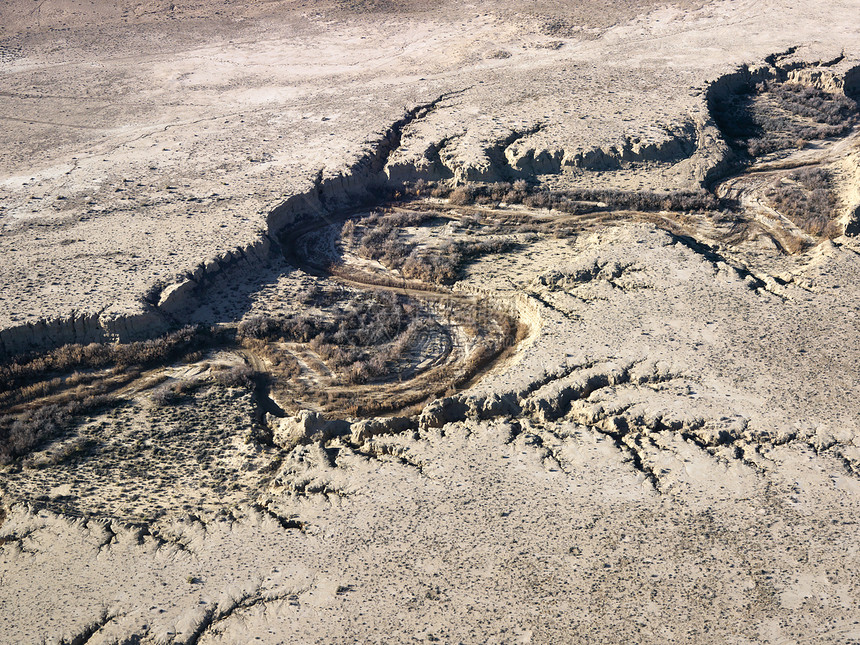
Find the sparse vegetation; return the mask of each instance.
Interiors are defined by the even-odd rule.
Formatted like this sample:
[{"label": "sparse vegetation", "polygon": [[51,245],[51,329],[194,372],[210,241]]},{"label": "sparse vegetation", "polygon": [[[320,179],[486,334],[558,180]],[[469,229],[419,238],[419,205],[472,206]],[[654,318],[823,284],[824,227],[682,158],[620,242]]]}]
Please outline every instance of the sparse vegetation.
[{"label": "sparse vegetation", "polygon": [[52,404],[29,409],[19,413],[0,416],[0,464],[7,464],[17,457],[27,453],[46,440],[54,438],[67,431],[77,417],[94,411],[114,402],[113,398],[105,396],[96,396],[70,401],[63,404]]},{"label": "sparse vegetation", "polygon": [[399,235],[399,229],[409,226],[419,226],[438,217],[438,214],[428,211],[386,212],[375,211],[359,220],[349,220],[345,222],[341,232],[341,239],[351,247],[355,247],[358,255],[365,258],[376,260],[389,267],[400,266],[416,245],[403,242]]},{"label": "sparse vegetation", "polygon": [[157,406],[161,407],[173,404],[181,398],[181,394],[178,391],[171,387],[163,387],[155,390],[150,397],[153,403]]},{"label": "sparse vegetation", "polygon": [[440,248],[423,250],[413,249],[400,266],[392,267],[399,269],[404,277],[432,284],[450,284],[458,279],[462,266],[469,260],[485,255],[504,252],[517,245],[513,241],[497,239],[480,242],[448,242]]},{"label": "sparse vegetation", "polygon": [[[542,187],[529,185],[525,180],[520,179],[514,182],[474,183],[451,188],[439,183],[430,190],[434,197],[448,198],[450,203],[456,205],[477,205],[522,204],[530,208],[551,209],[570,214],[582,214],[604,211],[608,209],[620,209],[644,211],[674,211],[707,210],[719,208],[722,203],[712,194],[705,191],[660,193],[606,189],[574,189],[563,191],[553,191]],[[409,194],[416,194],[414,187],[404,189]],[[427,192],[426,183],[422,188],[423,192]]]},{"label": "sparse vegetation", "polygon": [[161,387],[156,388],[152,393],[150,398],[155,405],[161,407],[175,404],[191,393],[202,385],[202,381],[196,380],[188,380],[180,379]]},{"label": "sparse vegetation", "polygon": [[451,241],[440,247],[423,248],[412,242],[406,242],[400,229],[405,226],[417,226],[440,217],[437,213],[418,211],[387,214],[375,212],[359,220],[349,220],[344,226],[341,239],[344,245],[355,250],[356,254],[364,258],[378,261],[388,269],[398,270],[405,279],[419,281],[429,285],[452,284],[459,276],[460,269],[466,261],[486,254],[503,252],[513,247],[514,243],[508,240],[464,241]]},{"label": "sparse vegetation", "polygon": [[[482,255],[505,252],[515,245],[511,233],[569,236],[588,223],[604,223],[623,216],[671,220],[681,225],[698,212],[709,213],[732,236],[747,236],[749,222],[722,208],[722,203],[707,192],[661,194],[610,190],[550,191],[520,181],[452,187],[422,181],[401,191],[407,197],[431,194],[459,207],[521,203],[530,208],[550,209],[577,216],[548,221],[521,210],[494,210],[490,216],[480,209],[457,208],[454,216],[445,210],[451,206],[375,210],[362,219],[345,221],[341,233],[342,243],[361,257],[377,261],[406,280],[420,282],[429,289],[456,281],[466,262]],[[297,295],[300,304],[318,309],[302,315],[254,316],[240,323],[235,339],[239,346],[265,360],[276,388],[297,388],[307,394],[314,381],[303,377],[307,369],[287,346],[301,343],[323,362],[342,391],[310,393],[317,399],[356,413],[376,413],[444,393],[463,384],[524,333],[515,319],[496,310],[466,311],[461,303],[451,315],[474,342],[460,363],[439,368],[435,382],[390,400],[357,398],[348,388],[401,374],[419,345],[436,324],[420,304],[384,290],[358,294],[338,285],[312,284]],[[109,394],[140,375],[145,367],[182,359],[201,360],[204,348],[234,342],[225,335],[191,326],[155,340],[120,345],[98,344],[66,346],[42,355],[20,358],[0,366],[0,404],[8,410],[0,420],[0,461],[6,464],[47,440],[62,435],[83,414],[111,403]],[[835,230],[832,215],[836,205],[829,174],[821,171],[796,171],[767,194],[773,205],[805,231],[814,235],[832,235]],[[839,119],[851,105],[819,94],[779,87],[766,90],[795,107],[799,118]],[[250,388],[260,384],[262,375],[246,364],[214,371],[214,383],[223,387]],[[411,240],[406,229],[456,218],[463,238],[424,243],[420,234]],[[150,397],[157,407],[170,407],[192,386],[180,381],[154,389]],[[362,277],[362,282],[397,286],[395,277],[383,272]]]},{"label": "sparse vegetation", "polygon": [[73,374],[70,378],[65,375],[72,370],[89,370],[112,367],[122,370],[131,367],[142,367],[176,359],[183,355],[209,343],[214,339],[210,330],[197,326],[188,326],[164,336],[151,340],[121,344],[101,343],[65,345],[45,354],[15,358],[0,366],[0,404],[9,405],[9,392],[24,386],[32,387],[35,382],[57,374],[61,381],[51,381],[49,385],[39,387],[49,390],[52,384],[68,384],[67,379],[71,378],[78,382],[84,382],[92,377],[85,374]]},{"label": "sparse vegetation", "polygon": [[[414,342],[417,336],[427,323],[421,318],[419,308],[403,297],[384,291],[375,291],[368,297],[360,293],[340,303],[337,316],[333,321],[309,315],[279,318],[256,316],[241,323],[238,332],[240,339],[307,343],[328,366],[339,374],[345,383],[362,383],[391,372]],[[287,370],[285,376],[296,375],[293,371]]]},{"label": "sparse vegetation", "polygon": [[[140,377],[142,368],[175,360],[213,342],[214,336],[210,330],[198,327],[187,327],[156,339],[125,344],[111,344],[67,345],[41,355],[15,358],[0,366],[0,405],[5,410],[0,419],[0,462],[5,463],[28,452],[41,443],[57,436],[72,426],[76,417],[117,402],[112,392]],[[169,398],[178,396],[180,391],[165,389],[155,395],[164,405]]]},{"label": "sparse vegetation", "polygon": [[[298,300],[301,304],[309,306],[327,307],[346,297],[346,291],[338,285],[327,285],[313,284],[300,292],[298,295]],[[352,223],[351,219],[347,224]]]},{"label": "sparse vegetation", "polygon": [[244,364],[231,367],[227,369],[217,371],[214,376],[215,382],[220,385],[226,387],[233,387],[250,388],[260,376],[255,370],[248,365]]},{"label": "sparse vegetation", "polygon": [[845,135],[857,122],[860,115],[856,101],[842,94],[826,92],[817,88],[787,82],[769,81],[754,85],[748,84],[738,93],[712,102],[711,109],[719,126],[732,144],[752,157],[759,157],[781,150],[804,147],[810,141]]},{"label": "sparse vegetation", "polygon": [[827,170],[819,168],[797,170],[766,191],[765,195],[773,204],[776,209],[787,217],[802,230],[811,235],[832,238],[842,233],[834,218],[837,202],[832,185],[832,176]]}]

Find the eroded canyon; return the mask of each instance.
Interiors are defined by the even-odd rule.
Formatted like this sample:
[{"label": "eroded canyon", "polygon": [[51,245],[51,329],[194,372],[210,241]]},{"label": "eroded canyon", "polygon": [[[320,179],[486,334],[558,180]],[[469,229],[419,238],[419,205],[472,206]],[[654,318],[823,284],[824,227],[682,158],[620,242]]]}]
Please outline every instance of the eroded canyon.
[{"label": "eroded canyon", "polygon": [[606,2],[528,6],[368,2],[180,3],[9,6],[0,37],[2,143],[0,301],[0,641],[12,643],[479,642],[635,642],[828,643],[859,641],[857,510],[860,505],[859,320],[860,312],[860,41],[856,32],[857,2]]}]

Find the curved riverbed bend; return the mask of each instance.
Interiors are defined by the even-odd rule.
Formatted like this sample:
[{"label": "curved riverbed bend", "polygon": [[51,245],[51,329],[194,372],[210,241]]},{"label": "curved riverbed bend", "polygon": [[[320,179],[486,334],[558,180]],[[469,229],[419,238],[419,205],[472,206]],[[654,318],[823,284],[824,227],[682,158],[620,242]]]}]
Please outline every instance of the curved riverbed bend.
[{"label": "curved riverbed bend", "polygon": [[10,124],[0,139],[0,405],[0,643],[159,644],[418,642],[467,643],[850,643],[860,640],[857,516],[860,510],[860,237],[860,52],[854,0],[817,3],[691,1],[484,3],[482,7],[417,1],[229,4],[217,2],[24,6],[16,0],[0,10],[0,117]]}]

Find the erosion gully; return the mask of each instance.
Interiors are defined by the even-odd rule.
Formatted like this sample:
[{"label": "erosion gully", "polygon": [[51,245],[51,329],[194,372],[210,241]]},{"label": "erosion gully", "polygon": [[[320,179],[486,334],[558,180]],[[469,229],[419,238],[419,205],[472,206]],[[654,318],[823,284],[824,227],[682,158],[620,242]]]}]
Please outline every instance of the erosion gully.
[{"label": "erosion gully", "polygon": [[[472,357],[467,345],[476,339],[465,337],[463,316],[437,316],[435,328],[441,339],[441,355],[417,369],[383,375],[363,384],[340,384],[308,344],[282,344],[275,350],[293,353],[301,364],[304,378],[320,395],[311,403],[291,400],[289,387],[272,388],[278,377],[266,356],[237,339],[237,322],[220,325],[202,352],[225,351],[257,373],[253,385],[257,402],[256,418],[262,423],[267,415],[284,416],[309,406],[331,417],[360,417],[399,413],[414,414],[431,399],[467,388],[512,357],[524,335],[503,322],[511,317],[510,311],[471,294],[455,291],[440,285],[408,280],[391,271],[371,274],[313,248],[313,243],[329,243],[322,233],[328,227],[336,226],[371,210],[367,207],[343,211],[329,217],[308,219],[290,227],[280,240],[286,262],[323,283],[337,283],[355,292],[388,292],[416,304],[418,310],[479,311],[490,314],[485,320],[498,331],[489,350]],[[759,225],[775,243],[779,252],[786,253],[792,237],[804,242],[802,249],[815,241],[764,200],[765,186],[797,169],[824,166],[856,149],[860,138],[857,128],[847,136],[833,141],[823,141],[808,149],[793,151],[775,161],[756,161],[734,176],[725,177],[711,188],[717,196],[737,202],[740,217]],[[6,414],[17,414],[67,402],[74,396],[87,395],[92,390],[116,400],[138,396],[163,384],[167,365],[132,368],[127,376],[114,370],[92,370],[84,387],[71,388],[56,384],[29,398],[1,392]],[[658,213],[610,209],[600,212],[535,219],[581,231],[620,221],[640,220],[708,242],[706,217],[690,218],[688,214]],[[420,200],[386,205],[396,209],[433,208],[442,219],[456,219],[464,215],[483,220],[482,213],[492,213],[493,207],[465,206],[455,208],[445,203],[426,204]],[[66,380],[62,374],[47,374],[44,380]],[[278,389],[281,397],[272,399],[273,389]]]}]

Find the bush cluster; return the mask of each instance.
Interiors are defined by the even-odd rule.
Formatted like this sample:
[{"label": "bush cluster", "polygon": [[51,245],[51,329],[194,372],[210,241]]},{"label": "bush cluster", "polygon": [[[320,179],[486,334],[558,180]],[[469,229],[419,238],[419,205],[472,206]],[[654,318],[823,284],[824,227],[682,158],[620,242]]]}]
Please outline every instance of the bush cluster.
[{"label": "bush cluster", "polygon": [[805,232],[811,235],[831,238],[838,236],[841,232],[838,225],[834,220],[837,202],[832,186],[832,176],[828,171],[818,168],[797,170],[787,177],[788,181],[784,181],[766,191],[766,197],[773,203],[774,207]]},{"label": "bush cluster", "polygon": [[155,339],[124,344],[94,343],[86,345],[70,344],[37,356],[15,358],[0,366],[0,393],[5,393],[53,374],[64,374],[76,369],[91,369],[115,366],[119,368],[140,367],[175,359],[209,343],[212,338],[210,330],[197,326],[188,326],[179,330]]},{"label": "bush cluster", "polygon": [[844,135],[857,122],[860,115],[856,101],[842,94],[826,92],[820,89],[793,83],[771,81],[743,87],[737,94],[710,102],[711,110],[717,123],[731,143],[752,157],[757,157],[781,150],[805,146],[807,142]]},{"label": "bush cluster", "polygon": [[181,401],[184,397],[198,389],[202,386],[204,382],[199,380],[193,380],[179,379],[169,384],[155,389],[151,395],[151,399],[154,404],[160,407],[171,405]]},{"label": "bush cluster", "polygon": [[214,375],[214,379],[216,383],[225,387],[234,387],[249,388],[253,387],[257,378],[261,375],[248,365],[243,364],[230,367],[227,369],[217,371]]},{"label": "bush cluster", "polygon": [[[213,337],[209,330],[197,326],[184,328],[156,339],[124,344],[95,343],[66,345],[44,354],[16,357],[0,365],[0,404],[9,410],[18,405],[16,412],[7,412],[0,417],[0,462],[7,463],[16,457],[24,454],[42,442],[54,437],[68,428],[74,417],[108,404],[112,399],[107,393],[139,376],[141,367],[174,360],[210,343]],[[32,402],[61,390],[48,404],[37,405]],[[107,372],[88,372],[110,368]]]},{"label": "bush cluster", "polygon": [[54,404],[43,406],[17,414],[0,415],[0,464],[8,464],[14,459],[29,452],[38,445],[67,431],[75,417],[108,405],[113,399],[106,396],[94,396],[79,400],[74,400],[61,404]]},{"label": "bush cluster", "polygon": [[795,83],[777,83],[771,82],[758,89],[760,93],[771,92],[785,110],[793,114],[811,119],[818,123],[834,126],[841,126],[851,122],[857,117],[858,106],[854,100],[842,94],[829,93],[820,89]]},{"label": "bush cluster", "polygon": [[313,339],[310,345],[329,366],[340,373],[344,382],[352,384],[365,383],[371,379],[390,373],[398,362],[414,344],[418,335],[425,327],[424,320],[414,319],[390,338],[386,337],[386,342],[379,342],[370,346],[344,345],[337,342],[334,338],[321,334]]},{"label": "bush cluster", "polygon": [[[359,220],[348,220],[344,225],[341,232],[341,240],[351,247],[355,247],[358,256],[379,261],[384,265],[390,267],[400,266],[416,245],[400,240],[399,229],[409,226],[419,226],[438,217],[435,213],[426,211],[386,212],[375,211]],[[358,235],[360,225],[361,236]]]},{"label": "bush cluster", "polygon": [[312,306],[325,307],[345,298],[345,290],[338,285],[324,285],[314,284],[299,292],[297,298],[300,303],[307,306]]},{"label": "bush cluster", "polygon": [[391,371],[393,364],[404,355],[426,323],[417,316],[418,310],[403,298],[389,292],[376,291],[369,298],[362,293],[342,303],[342,311],[335,320],[329,320],[305,315],[279,318],[255,315],[239,325],[238,334],[240,340],[276,340],[307,343],[331,369],[339,373],[346,383],[361,383]]},{"label": "bush cluster", "polygon": [[530,185],[525,180],[518,180],[512,183],[504,182],[481,184],[477,183],[462,185],[452,189],[440,185],[433,189],[437,196],[448,197],[450,203],[457,205],[485,205],[504,202],[510,204],[522,204],[531,208],[550,209],[572,214],[582,214],[604,211],[611,208],[644,211],[675,211],[712,210],[720,206],[720,201],[710,193],[703,191],[680,191],[669,193],[636,192],[610,189],[574,189],[562,191],[554,191]]},{"label": "bush cluster", "polygon": [[428,212],[404,213],[389,214],[374,213],[357,221],[348,221],[342,232],[342,242],[354,248],[357,255],[364,258],[378,261],[389,269],[398,270],[407,280],[417,280],[430,285],[439,284],[450,284],[455,281],[464,262],[483,255],[505,251],[513,246],[513,241],[493,240],[480,242],[464,241],[449,242],[438,248],[423,248],[402,238],[400,229],[404,226],[415,226],[439,216]]},{"label": "bush cluster", "polygon": [[417,280],[432,284],[451,284],[457,280],[462,266],[468,261],[484,255],[503,252],[514,247],[516,243],[509,240],[496,239],[481,242],[465,241],[448,242],[440,248],[436,249],[413,250],[410,254],[398,268],[407,279]]}]

